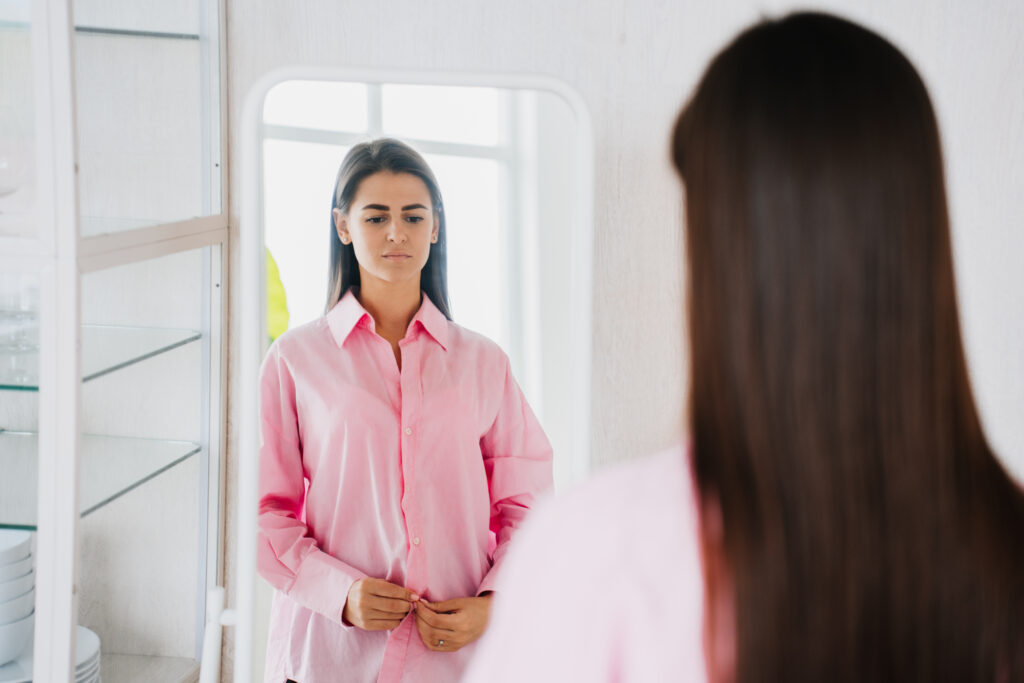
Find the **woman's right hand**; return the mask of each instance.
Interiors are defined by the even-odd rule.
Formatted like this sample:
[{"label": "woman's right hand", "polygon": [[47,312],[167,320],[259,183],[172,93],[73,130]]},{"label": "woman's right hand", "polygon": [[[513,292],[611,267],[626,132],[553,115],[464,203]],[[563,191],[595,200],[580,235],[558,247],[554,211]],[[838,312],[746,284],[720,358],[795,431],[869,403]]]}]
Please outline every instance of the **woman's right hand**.
[{"label": "woman's right hand", "polygon": [[342,617],[344,622],[365,630],[374,631],[391,630],[397,627],[413,607],[414,603],[419,600],[419,596],[406,588],[381,579],[365,578],[353,583],[348,594]]}]

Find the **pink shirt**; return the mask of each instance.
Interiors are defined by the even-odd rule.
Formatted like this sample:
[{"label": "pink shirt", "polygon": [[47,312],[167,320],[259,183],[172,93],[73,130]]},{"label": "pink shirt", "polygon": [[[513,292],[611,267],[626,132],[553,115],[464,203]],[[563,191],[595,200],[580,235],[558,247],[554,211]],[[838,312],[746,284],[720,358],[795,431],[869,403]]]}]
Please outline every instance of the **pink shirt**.
[{"label": "pink shirt", "polygon": [[511,373],[508,359],[496,344],[445,319],[426,296],[400,344],[403,364],[400,372],[390,344],[375,333],[373,320],[350,291],[325,317],[284,334],[270,347],[261,372],[260,532],[258,571],[275,588],[267,655],[266,682],[282,683],[288,677],[303,683],[346,681],[456,681],[476,644],[452,653],[432,652],[422,644],[411,615],[394,631],[369,632],[342,623],[342,614],[351,583],[363,577],[380,578],[409,588],[432,602],[470,596],[492,589],[511,539],[539,494],[552,487],[551,447]]},{"label": "pink shirt", "polygon": [[706,682],[703,636],[704,594],[697,513],[690,475],[683,450],[675,449],[660,455],[605,470],[585,485],[551,501],[533,514],[506,566],[493,603],[491,622],[463,681],[482,683],[554,681]]}]

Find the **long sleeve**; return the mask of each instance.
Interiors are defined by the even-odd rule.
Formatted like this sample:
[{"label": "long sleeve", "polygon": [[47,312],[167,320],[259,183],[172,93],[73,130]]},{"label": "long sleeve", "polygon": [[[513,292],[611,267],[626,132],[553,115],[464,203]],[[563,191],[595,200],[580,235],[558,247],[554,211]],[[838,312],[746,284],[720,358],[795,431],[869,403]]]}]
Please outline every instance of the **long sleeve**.
[{"label": "long sleeve", "polygon": [[258,570],[269,583],[299,604],[349,628],[341,619],[350,586],[365,574],[321,550],[302,519],[306,492],[306,483],[296,407],[295,383],[276,343],[268,353],[261,371],[261,424]]},{"label": "long sleeve", "polygon": [[537,499],[552,489],[552,449],[541,426],[512,374],[510,365],[506,357],[503,387],[496,418],[490,428],[481,440],[481,444],[488,481],[491,509],[490,527],[496,538],[496,546],[493,552],[491,569],[484,577],[478,589],[478,594],[493,590],[502,563],[514,536]]}]

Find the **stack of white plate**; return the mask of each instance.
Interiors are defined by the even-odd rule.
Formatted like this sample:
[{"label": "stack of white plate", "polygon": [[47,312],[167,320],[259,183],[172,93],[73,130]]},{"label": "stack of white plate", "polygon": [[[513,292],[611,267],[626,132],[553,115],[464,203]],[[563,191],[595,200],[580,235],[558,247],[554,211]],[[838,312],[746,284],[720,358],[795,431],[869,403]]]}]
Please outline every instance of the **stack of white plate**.
[{"label": "stack of white plate", "polygon": [[75,683],[97,683],[100,679],[100,640],[94,632],[82,626],[77,627],[75,668]]},{"label": "stack of white plate", "polygon": [[[100,679],[100,640],[94,632],[82,626],[78,626],[76,640],[75,677],[75,683],[98,683]],[[24,653],[15,660],[4,665],[0,666],[0,683],[32,683],[33,675],[32,647],[29,647]]]},{"label": "stack of white plate", "polygon": [[34,596],[35,580],[31,552],[31,535],[28,531],[10,530],[0,530],[0,667],[22,656],[30,647],[34,624]]},{"label": "stack of white plate", "polygon": [[[34,622],[34,575],[31,551],[31,533],[24,531],[0,529],[0,683],[29,683],[32,678],[32,641]],[[77,626],[74,683],[97,683],[100,679],[100,640],[94,632],[82,626]]]}]

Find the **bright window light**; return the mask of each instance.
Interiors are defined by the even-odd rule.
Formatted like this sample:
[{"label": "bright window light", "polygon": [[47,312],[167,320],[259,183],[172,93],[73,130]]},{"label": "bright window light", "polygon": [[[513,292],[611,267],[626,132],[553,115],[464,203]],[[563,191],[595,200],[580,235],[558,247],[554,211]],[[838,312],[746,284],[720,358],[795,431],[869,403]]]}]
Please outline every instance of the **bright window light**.
[{"label": "bright window light", "polygon": [[340,146],[285,140],[265,139],[264,144],[264,193],[266,244],[277,263],[285,290],[289,312],[289,327],[294,327],[323,316],[327,293],[331,201],[336,173],[347,148]]},{"label": "bright window light", "polygon": [[448,280],[453,313],[456,322],[497,342],[504,348],[509,348],[502,288],[505,253],[500,240],[500,207],[499,164],[494,160],[435,155],[426,155],[426,160],[433,170],[443,193],[445,208],[448,252]]},{"label": "bright window light", "polygon": [[498,90],[490,88],[407,85],[382,85],[383,130],[394,137],[477,145],[495,145],[499,143],[501,126]]},{"label": "bright window light", "polygon": [[366,84],[308,81],[285,81],[270,90],[265,99],[263,120],[265,124],[333,131],[364,132],[368,126],[367,88]]}]

